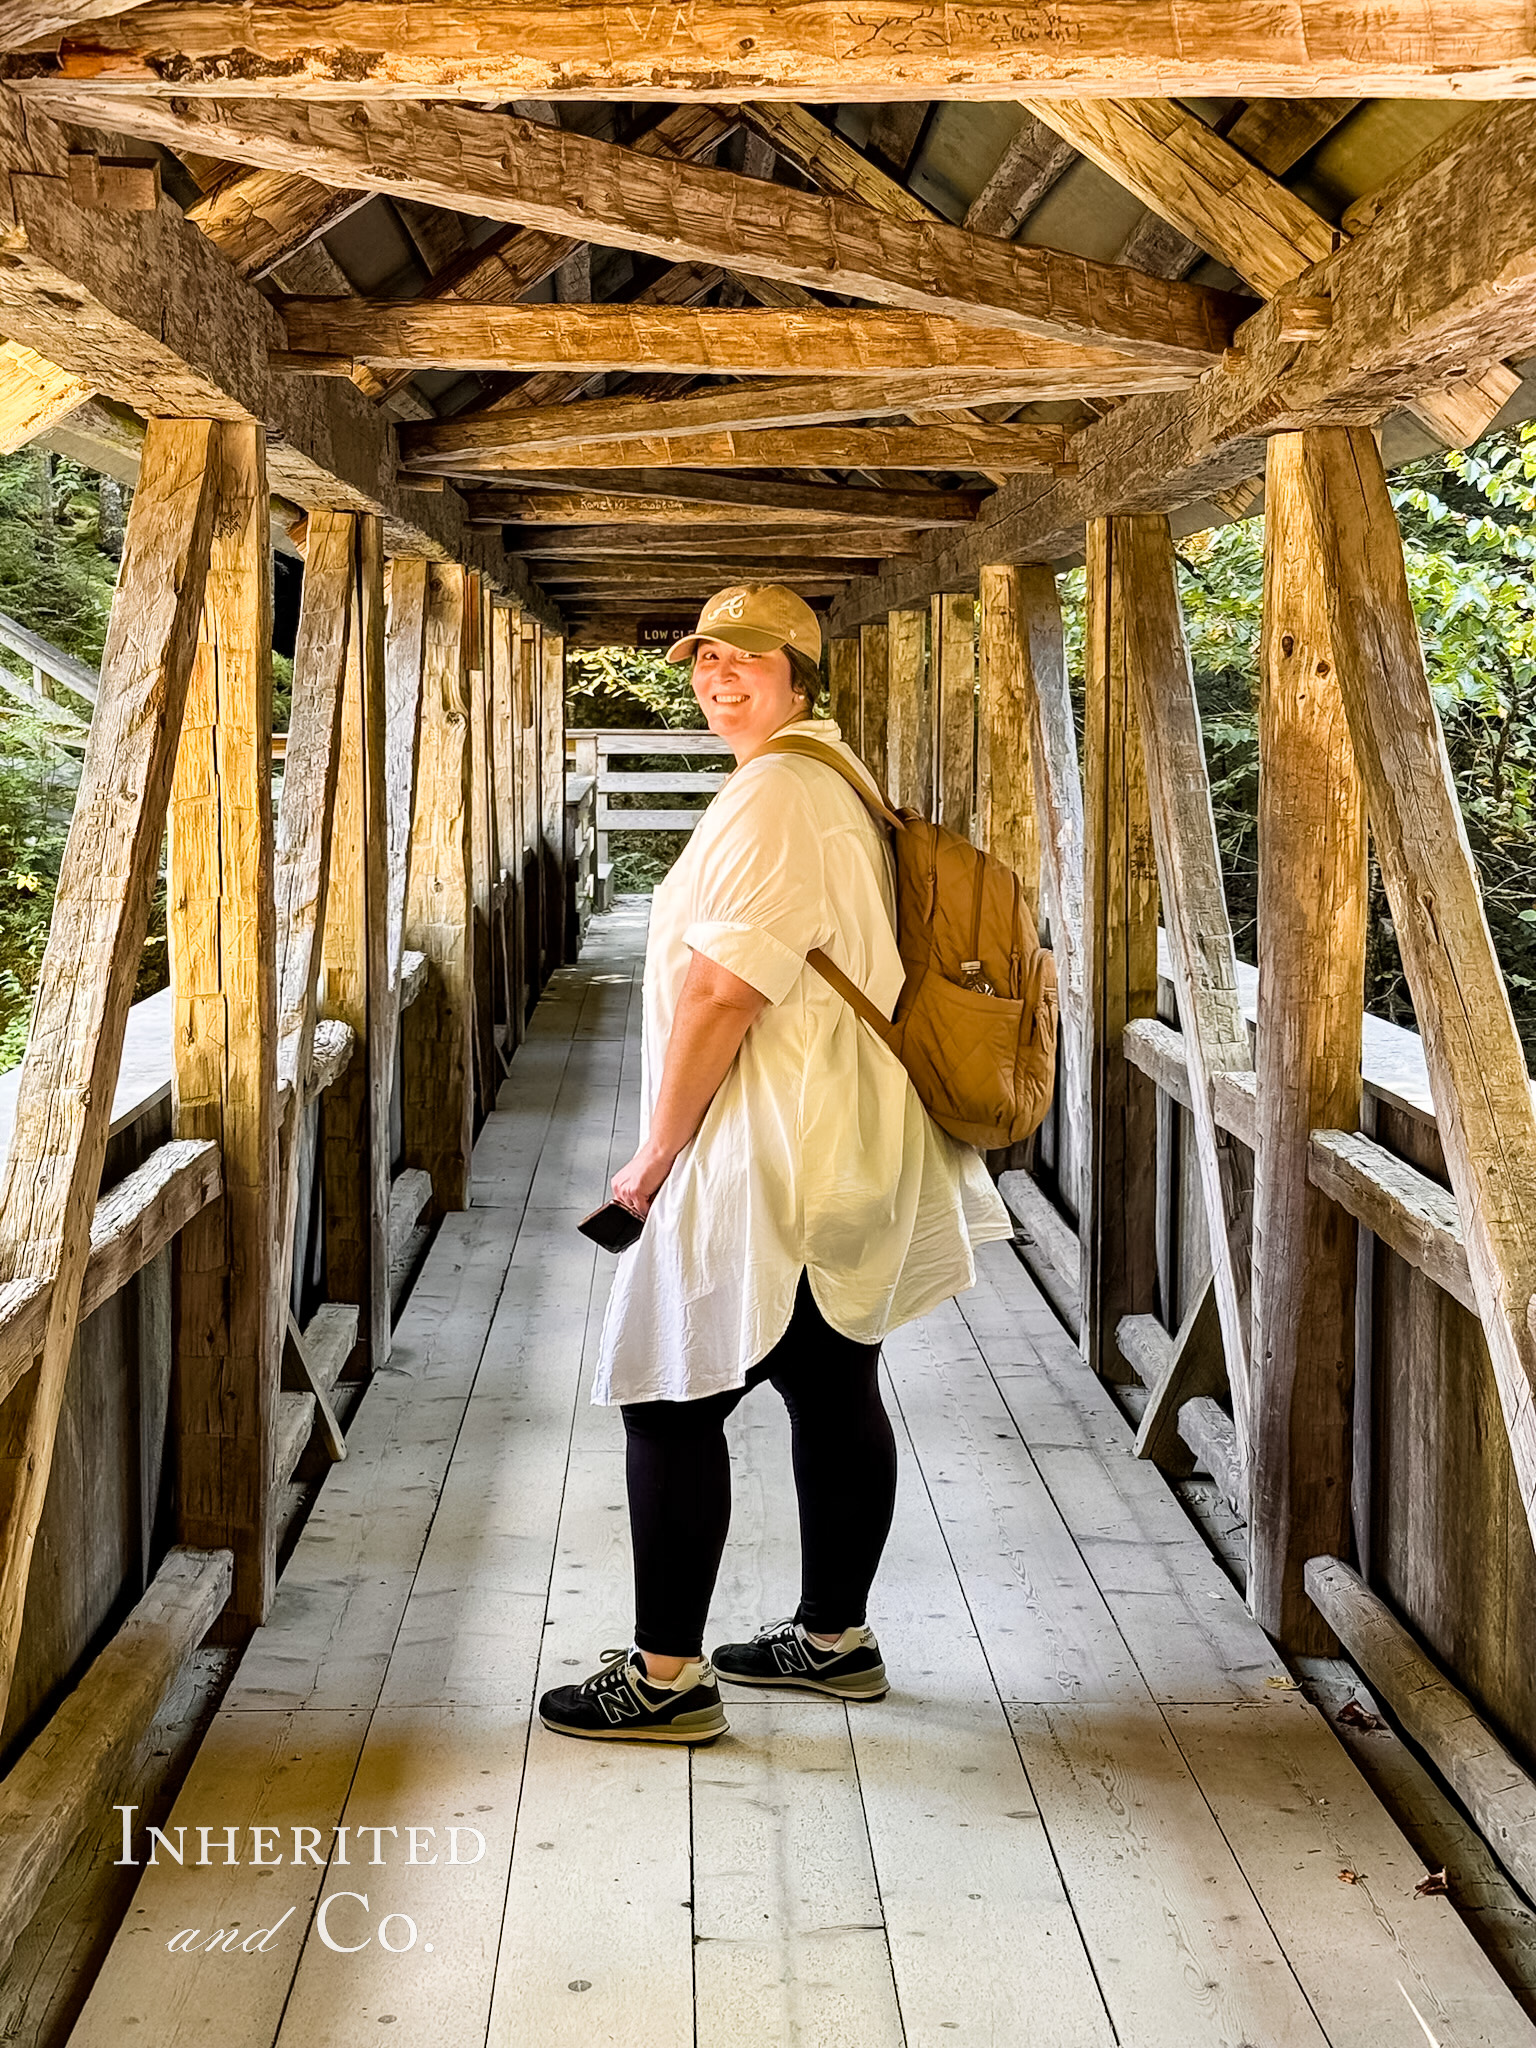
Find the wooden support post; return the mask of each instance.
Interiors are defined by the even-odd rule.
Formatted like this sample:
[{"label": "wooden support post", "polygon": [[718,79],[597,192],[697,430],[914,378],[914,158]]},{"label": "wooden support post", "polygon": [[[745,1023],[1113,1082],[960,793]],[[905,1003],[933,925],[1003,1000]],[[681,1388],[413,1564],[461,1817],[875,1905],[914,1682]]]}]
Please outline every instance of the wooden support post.
[{"label": "wooden support post", "polygon": [[1257,1078],[1249,1603],[1262,1626],[1293,1653],[1333,1654],[1334,1635],[1307,1595],[1303,1574],[1309,1558],[1348,1549],[1357,1233],[1353,1218],[1309,1182],[1309,1145],[1314,1130],[1355,1131],[1359,1125],[1367,899],[1367,822],[1329,626],[1322,555],[1304,477],[1304,443],[1298,435],[1277,435],[1268,443],[1260,723]]},{"label": "wooden support post", "polygon": [[[1210,1238],[1215,1288],[1238,1441],[1245,1456],[1249,1441],[1249,1367],[1252,1222],[1252,1159],[1216,1121],[1213,1093],[1217,1074],[1253,1071],[1248,1032],[1238,996],[1235,961],[1193,677],[1179,606],[1172,536],[1166,518],[1149,514],[1115,521],[1116,591],[1122,610],[1121,640],[1133,688],[1144,758],[1164,920],[1168,933],[1187,1064],[1199,1171]],[[1150,1158],[1140,1170],[1154,1179]]]},{"label": "wooden support post", "polygon": [[271,1251],[279,1218],[274,843],[270,796],[272,595],[268,488],[263,433],[254,426],[222,422],[212,432],[211,455],[218,465],[219,504],[201,632],[176,764],[171,808],[168,892],[173,1028],[173,1126],[176,1139],[214,1140],[222,1147],[222,1198],[192,1220],[178,1239],[174,1403],[178,1436],[179,1538],[195,1548],[233,1550],[234,1586],[225,1626],[245,1632],[265,1619],[275,1588],[275,1539],[271,1495],[281,1322],[271,1287]]},{"label": "wooden support post", "polygon": [[405,1015],[404,1162],[430,1172],[437,1213],[468,1208],[473,1127],[471,905],[470,731],[466,679],[464,571],[458,566],[432,563],[428,572],[427,627],[418,774],[405,945],[428,956],[428,986]]},{"label": "wooden support post", "polygon": [[389,1021],[385,638],[382,526],[377,516],[357,517],[353,613],[341,723],[338,777],[323,944],[326,1016],[351,1026],[357,1045],[348,1067],[322,1098],[326,1294],[329,1302],[358,1305],[358,1351],[343,1376],[365,1377],[389,1355],[390,1309],[388,1280],[389,1126],[393,1036]]},{"label": "wooden support post", "polygon": [[542,814],[541,837],[541,871],[544,894],[544,978],[565,962],[566,935],[564,637],[545,632],[542,636],[542,687],[539,737]]},{"label": "wooden support post", "polygon": [[1059,1189],[1077,1217],[1084,1213],[1087,1030],[1084,987],[1084,828],[1083,793],[1058,591],[1054,574],[1046,565],[1030,564],[1011,569],[1018,620],[1013,680],[1026,712],[1043,899],[1050,919],[1050,940],[1057,964],[1060,1004],[1061,1084],[1064,1100],[1056,1119],[1056,1172]]},{"label": "wooden support post", "polygon": [[217,504],[217,429],[200,420],[151,420],[145,442],[78,795],[57,886],[0,1193],[0,1286],[47,1285],[49,1300],[37,1364],[10,1397],[0,1438],[0,1713],[8,1695],[74,1337],[125,1029],[150,909],[176,749],[193,664]]},{"label": "wooden support post", "polygon": [[977,843],[1020,877],[1033,916],[1039,917],[1040,844],[1036,817],[1031,732],[1034,693],[1029,682],[1020,567],[1004,564],[981,569],[979,650],[980,692],[977,750]]},{"label": "wooden support post", "polygon": [[927,614],[923,610],[893,611],[888,614],[887,729],[887,786],[894,803],[927,812],[930,804],[931,758],[927,751],[928,717],[927,664]]},{"label": "wooden support post", "polygon": [[829,700],[830,715],[838,726],[842,738],[857,748],[859,728],[860,680],[860,641],[856,634],[832,639],[828,651]]},{"label": "wooden support post", "polygon": [[494,1104],[502,1073],[495,1043],[495,1011],[492,968],[492,902],[494,882],[495,831],[487,695],[489,657],[485,633],[485,610],[480,577],[472,574],[466,577],[466,683],[470,721],[471,771],[471,848],[473,935],[474,1044],[477,1120],[484,1118]]},{"label": "wooden support post", "polygon": [[385,780],[387,852],[386,944],[389,1042],[384,1049],[385,1072],[392,1076],[400,1023],[400,983],[419,761],[427,612],[428,563],[422,557],[396,557],[390,562],[385,649]]},{"label": "wooden support post", "polygon": [[860,730],[856,749],[881,786],[885,786],[888,771],[887,736],[889,682],[889,628],[885,622],[863,625],[860,634]]},{"label": "wooden support post", "polygon": [[351,639],[356,515],[317,509],[309,516],[302,606],[293,667],[293,696],[276,843],[277,1013],[277,1081],[279,1101],[279,1200],[272,1285],[274,1328],[285,1329],[295,1251],[301,1130],[318,1007],[318,988],[329,887],[345,685]]},{"label": "wooden support post", "polygon": [[521,888],[523,907],[524,1015],[529,1016],[542,988],[543,928],[543,898],[539,852],[542,810],[540,784],[541,629],[537,621],[525,616],[520,623],[518,649],[518,680],[516,696],[521,828]]},{"label": "wooden support post", "polygon": [[1536,1533],[1536,1120],[1529,1074],[1488,928],[1441,728],[1426,676],[1391,502],[1375,441],[1368,429],[1318,429],[1302,436],[1301,472],[1318,542],[1329,629],[1352,743],[1369,806],[1373,837],[1424,1044],[1442,1149],[1456,1201],[1525,1514]]},{"label": "wooden support post", "polygon": [[489,637],[490,743],[494,769],[498,855],[502,888],[500,930],[508,1056],[521,1042],[525,1031],[523,947],[521,832],[515,692],[517,679],[518,621],[515,609],[494,602],[491,612]]},{"label": "wooden support post", "polygon": [[975,603],[971,593],[942,593],[932,598],[930,631],[933,720],[935,747],[933,812],[936,821],[967,838],[972,832],[974,798],[976,658],[975,653]]},{"label": "wooden support post", "polygon": [[1119,519],[1095,519],[1088,524],[1085,723],[1084,728],[1085,861],[1084,966],[1087,1088],[1084,1204],[1079,1227],[1083,1266],[1082,1341],[1086,1363],[1104,1378],[1124,1379],[1114,1333],[1122,1317],[1155,1309],[1155,1088],[1125,1058],[1120,1040],[1129,1021],[1156,1015],[1158,890],[1146,780],[1126,639],[1128,584]]}]

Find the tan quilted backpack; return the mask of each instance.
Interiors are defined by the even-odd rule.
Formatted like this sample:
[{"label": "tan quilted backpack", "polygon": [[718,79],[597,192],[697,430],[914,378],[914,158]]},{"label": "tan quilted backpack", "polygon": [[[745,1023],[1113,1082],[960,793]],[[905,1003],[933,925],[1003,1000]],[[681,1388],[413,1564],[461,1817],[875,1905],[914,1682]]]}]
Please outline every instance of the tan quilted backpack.
[{"label": "tan quilted backpack", "polygon": [[1041,1122],[1053,1093],[1058,999],[1054,958],[1041,944],[1018,876],[955,833],[874,796],[842,756],[807,735],[779,734],[764,750],[816,758],[838,772],[893,835],[897,904],[897,938],[906,976],[893,1019],[887,1020],[866,996],[819,948],[807,956],[812,965],[898,1057],[934,1121],[956,1138],[987,1150],[1025,1139]]}]

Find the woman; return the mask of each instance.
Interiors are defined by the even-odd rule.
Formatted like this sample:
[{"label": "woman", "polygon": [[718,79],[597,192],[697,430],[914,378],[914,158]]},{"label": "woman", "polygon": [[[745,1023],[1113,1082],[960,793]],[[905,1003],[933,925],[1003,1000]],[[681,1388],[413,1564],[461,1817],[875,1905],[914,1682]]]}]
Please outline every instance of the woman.
[{"label": "woman", "polygon": [[[693,660],[693,687],[711,731],[728,743],[739,764],[653,900],[644,979],[642,1145],[611,1182],[615,1198],[648,1220],[638,1243],[621,1257],[604,1323],[594,1400],[622,1405],[636,1585],[635,1643],[582,1683],[553,1689],[540,1700],[544,1725],[570,1735],[699,1742],[725,1731],[717,1679],[879,1699],[888,1681],[865,1607],[894,1509],[895,1450],[877,1379],[882,1336],[974,1283],[973,1244],[1010,1235],[1007,1215],[977,1155],[931,1122],[899,1063],[805,959],[818,946],[889,1016],[904,979],[894,931],[893,860],[882,828],[832,765],[764,748],[789,726],[856,762],[831,721],[814,719],[821,631],[809,606],[783,586],[744,586],[717,594],[669,658]],[[802,1596],[796,1616],[704,1658],[702,1637],[731,1513],[725,1421],[747,1390],[767,1378],[790,1411],[802,1547]]]}]

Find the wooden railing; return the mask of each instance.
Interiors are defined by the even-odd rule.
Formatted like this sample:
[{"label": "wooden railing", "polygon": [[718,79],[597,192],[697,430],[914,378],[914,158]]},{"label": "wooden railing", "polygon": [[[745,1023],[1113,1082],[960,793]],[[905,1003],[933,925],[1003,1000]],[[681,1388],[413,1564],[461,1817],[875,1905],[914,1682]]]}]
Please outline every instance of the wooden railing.
[{"label": "wooden railing", "polygon": [[566,732],[568,756],[578,775],[593,777],[596,793],[596,902],[606,905],[611,871],[609,836],[613,831],[645,833],[693,831],[703,810],[690,808],[627,808],[610,803],[610,797],[712,795],[725,782],[727,769],[624,770],[611,764],[626,757],[664,756],[731,760],[729,746],[707,731],[572,729]]},{"label": "wooden railing", "polygon": [[95,706],[99,685],[98,672],[59,649],[36,632],[0,612],[0,648],[32,669],[30,684],[6,663],[0,660],[0,689],[51,729],[51,736],[58,745],[83,748],[90,719],[49,695],[44,687],[45,681],[55,681],[89,705]]}]

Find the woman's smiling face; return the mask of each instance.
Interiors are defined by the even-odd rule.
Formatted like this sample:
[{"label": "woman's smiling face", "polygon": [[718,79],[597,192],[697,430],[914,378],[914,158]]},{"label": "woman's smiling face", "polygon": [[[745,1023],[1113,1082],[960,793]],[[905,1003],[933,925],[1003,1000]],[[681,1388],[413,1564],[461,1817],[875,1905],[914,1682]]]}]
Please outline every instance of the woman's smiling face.
[{"label": "woman's smiling face", "polygon": [[790,662],[782,648],[763,654],[749,654],[719,640],[700,640],[693,655],[692,686],[711,732],[727,741],[739,762],[749,758],[776,732],[806,708],[804,695],[795,689]]}]

